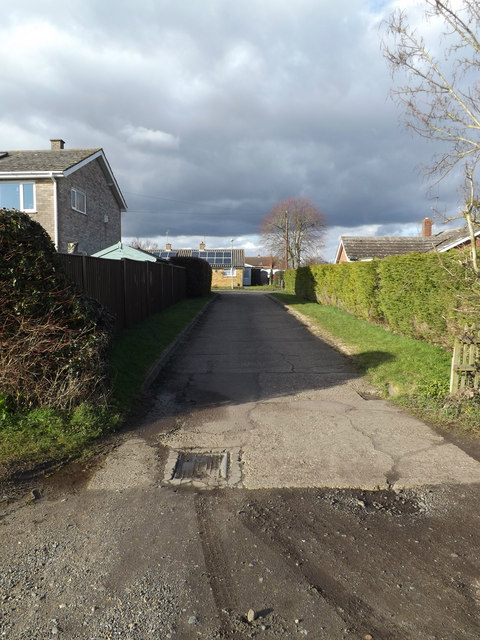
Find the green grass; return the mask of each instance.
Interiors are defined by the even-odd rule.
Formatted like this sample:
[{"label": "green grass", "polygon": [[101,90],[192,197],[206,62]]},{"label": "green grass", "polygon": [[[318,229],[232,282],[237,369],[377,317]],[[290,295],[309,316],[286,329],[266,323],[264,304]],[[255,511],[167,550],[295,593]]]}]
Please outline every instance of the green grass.
[{"label": "green grass", "polygon": [[272,294],[283,303],[307,317],[338,341],[348,346],[353,353],[350,357],[355,368],[386,396],[392,394],[392,400],[419,416],[455,430],[467,431],[480,435],[480,404],[478,398],[453,398],[449,396],[449,387],[451,354],[436,346],[409,338],[398,336],[364,320],[359,319],[333,306],[326,306],[306,301],[293,294]]},{"label": "green grass", "polygon": [[123,332],[114,343],[110,361],[114,377],[114,385],[113,398],[117,405],[124,411],[128,411],[134,400],[138,395],[146,375],[153,364],[163,352],[192,320],[205,305],[210,297],[187,299],[173,306],[158,314],[152,316],[142,323],[131,329]]},{"label": "green grass", "polygon": [[110,356],[110,363],[114,375],[112,401],[109,405],[97,407],[82,405],[69,412],[48,408],[38,408],[31,410],[18,410],[7,397],[0,396],[0,480],[18,472],[26,471],[68,460],[87,454],[92,444],[120,427],[139,394],[146,375],[153,363],[191,321],[203,307],[209,298],[196,298],[185,300],[149,318],[135,327],[122,333],[115,341]]}]

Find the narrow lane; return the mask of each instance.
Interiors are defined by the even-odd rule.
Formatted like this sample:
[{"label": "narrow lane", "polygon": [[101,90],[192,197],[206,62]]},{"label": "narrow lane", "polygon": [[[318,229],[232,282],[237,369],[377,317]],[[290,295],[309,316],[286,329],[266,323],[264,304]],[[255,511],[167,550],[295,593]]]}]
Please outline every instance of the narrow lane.
[{"label": "narrow lane", "polygon": [[40,490],[41,499],[4,505],[0,521],[0,636],[15,640],[52,638],[145,640],[162,638],[225,640],[249,638],[309,638],[329,640],[477,639],[480,635],[480,515],[478,507],[480,464],[424,425],[382,400],[365,400],[363,381],[350,370],[346,359],[311,334],[293,316],[262,294],[236,292],[220,294],[158,379],[150,408],[136,428],[119,439],[118,446],[95,466],[79,472],[77,481],[66,485],[61,475],[47,480]]}]

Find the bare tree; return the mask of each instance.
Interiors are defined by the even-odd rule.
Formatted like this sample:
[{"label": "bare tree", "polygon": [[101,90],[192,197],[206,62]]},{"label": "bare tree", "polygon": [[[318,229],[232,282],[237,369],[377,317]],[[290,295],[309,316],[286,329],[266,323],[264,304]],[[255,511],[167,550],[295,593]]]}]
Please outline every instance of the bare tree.
[{"label": "bare tree", "polygon": [[459,216],[443,217],[448,220],[463,216],[469,230],[472,253],[472,264],[477,275],[475,240],[474,234],[477,227],[477,198],[474,191],[474,173],[480,158],[480,84],[478,80],[480,68],[480,5],[477,0],[424,0],[426,6],[424,14],[425,23],[440,20],[443,30],[443,35],[441,55],[434,55],[427,45],[423,36],[409,24],[406,11],[396,10],[385,23],[386,37],[383,43],[383,51],[394,76],[399,73],[407,76],[406,84],[393,89],[392,94],[404,110],[406,125],[421,136],[441,143],[441,151],[433,156],[431,165],[425,168],[428,177],[442,180],[454,167],[461,166],[464,174],[464,205]]},{"label": "bare tree", "polygon": [[325,225],[325,217],[307,198],[295,197],[277,203],[264,220],[261,228],[263,243],[266,249],[273,255],[284,258],[285,267],[298,268],[313,255],[318,255],[319,248],[323,245],[323,240]]},{"label": "bare tree", "polygon": [[131,241],[129,246],[133,248],[138,249],[145,251],[158,251],[159,249],[158,245],[156,242],[149,239],[136,238]]}]

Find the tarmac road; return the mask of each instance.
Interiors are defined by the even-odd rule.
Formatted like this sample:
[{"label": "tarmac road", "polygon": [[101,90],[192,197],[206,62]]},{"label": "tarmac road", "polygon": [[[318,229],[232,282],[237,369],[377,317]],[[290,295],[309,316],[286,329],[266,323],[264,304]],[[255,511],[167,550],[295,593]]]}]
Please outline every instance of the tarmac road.
[{"label": "tarmac road", "polygon": [[40,486],[35,499],[5,504],[0,533],[2,568],[0,575],[0,636],[16,639],[58,638],[187,639],[285,638],[342,639],[475,639],[480,637],[480,520],[478,505],[480,466],[474,447],[458,446],[384,400],[374,399],[364,381],[353,373],[346,358],[311,333],[296,318],[262,293],[224,292],[217,297],[159,377],[142,422],[118,440],[116,448],[88,469],[70,467]]}]

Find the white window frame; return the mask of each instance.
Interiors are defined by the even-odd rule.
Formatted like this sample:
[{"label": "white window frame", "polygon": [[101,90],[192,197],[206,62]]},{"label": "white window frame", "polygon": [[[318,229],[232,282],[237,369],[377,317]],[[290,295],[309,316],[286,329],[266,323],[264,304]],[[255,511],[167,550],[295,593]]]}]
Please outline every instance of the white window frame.
[{"label": "white window frame", "polygon": [[[9,184],[15,184],[19,185],[19,210],[23,212],[29,213],[33,213],[37,211],[36,206],[36,190],[34,181],[28,181],[11,180],[7,181],[1,181]],[[32,185],[33,197],[33,208],[28,209],[24,207],[24,192],[23,194],[24,185]]]},{"label": "white window frame", "polygon": [[[85,192],[75,188],[71,188],[71,205],[72,209],[85,215],[87,214],[87,198]],[[80,201],[79,195],[83,200],[84,204],[84,208],[82,209],[79,203],[79,199]]]}]

